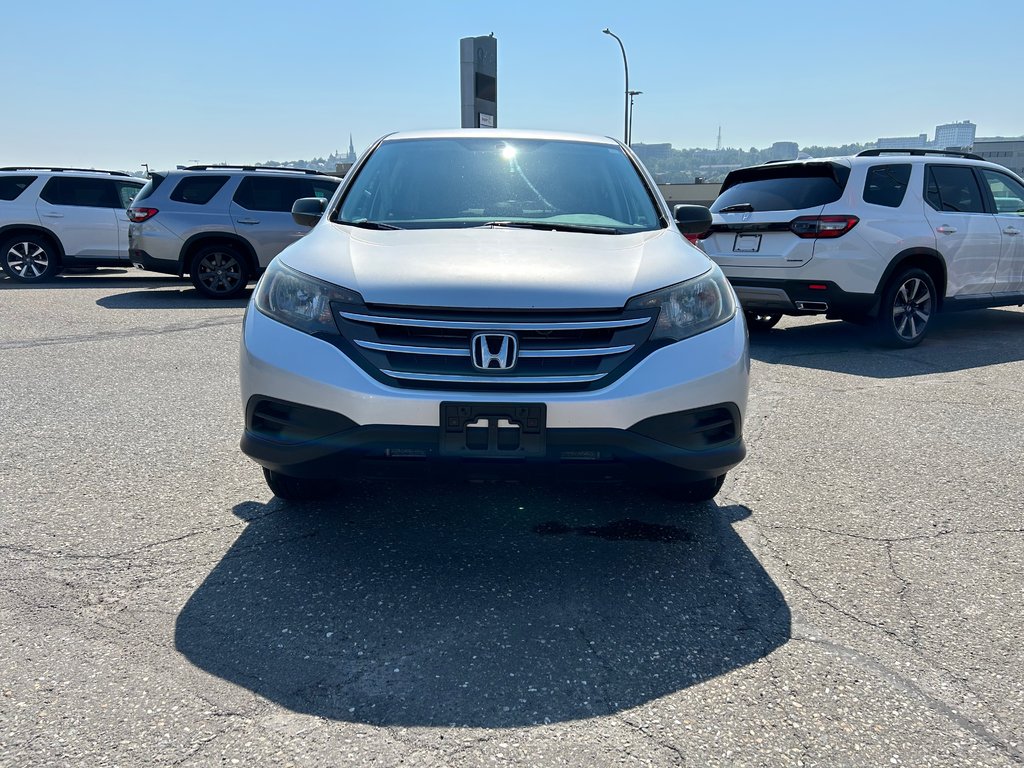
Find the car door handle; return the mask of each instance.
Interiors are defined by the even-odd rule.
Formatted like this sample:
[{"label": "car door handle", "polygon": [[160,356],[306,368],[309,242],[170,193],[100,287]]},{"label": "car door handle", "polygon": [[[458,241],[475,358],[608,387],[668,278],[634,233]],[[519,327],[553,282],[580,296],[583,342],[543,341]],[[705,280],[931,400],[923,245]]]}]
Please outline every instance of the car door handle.
[{"label": "car door handle", "polygon": [[52,218],[63,218],[64,214],[56,212],[48,212],[41,215]]},{"label": "car door handle", "polygon": [[1011,236],[1020,234],[1020,230],[1012,226],[1007,226],[1002,232],[1007,235],[1011,235]]},{"label": "car door handle", "polygon": [[251,225],[260,223],[260,221],[256,219],[236,219],[237,223]]},{"label": "car door handle", "polygon": [[937,227],[937,232],[945,234],[952,234],[957,232],[957,228],[947,225],[944,225]]}]

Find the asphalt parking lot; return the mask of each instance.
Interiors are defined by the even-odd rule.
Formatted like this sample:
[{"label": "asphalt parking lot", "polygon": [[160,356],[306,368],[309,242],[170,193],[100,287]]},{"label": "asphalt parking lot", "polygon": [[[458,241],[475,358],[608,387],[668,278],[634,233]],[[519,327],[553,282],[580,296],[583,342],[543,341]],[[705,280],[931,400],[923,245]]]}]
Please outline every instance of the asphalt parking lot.
[{"label": "asphalt parking lot", "polygon": [[995,766],[1024,764],[1024,452],[1024,309],[988,310],[940,318],[926,343],[908,352],[873,348],[856,327],[814,319],[785,319],[774,332],[754,338],[747,460],[730,475],[716,503],[681,507],[650,493],[612,485],[371,481],[353,485],[332,502],[285,508],[267,489],[258,468],[238,451],[241,421],[235,365],[244,302],[209,303],[183,281],[117,271],[63,277],[46,286],[22,287],[0,277],[0,765],[507,765]]}]

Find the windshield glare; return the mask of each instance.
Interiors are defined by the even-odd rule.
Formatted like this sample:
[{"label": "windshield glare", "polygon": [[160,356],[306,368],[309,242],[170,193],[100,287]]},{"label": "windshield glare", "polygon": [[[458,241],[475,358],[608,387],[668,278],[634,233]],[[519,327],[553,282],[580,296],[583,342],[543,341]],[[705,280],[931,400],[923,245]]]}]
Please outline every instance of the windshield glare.
[{"label": "windshield glare", "polygon": [[370,156],[347,191],[333,221],[344,223],[381,223],[403,228],[461,228],[482,226],[497,222],[521,222],[558,225],[570,229],[574,226],[617,233],[651,230],[664,226],[649,191],[625,153],[617,146],[584,142],[530,139],[519,140],[436,138],[386,141]]}]

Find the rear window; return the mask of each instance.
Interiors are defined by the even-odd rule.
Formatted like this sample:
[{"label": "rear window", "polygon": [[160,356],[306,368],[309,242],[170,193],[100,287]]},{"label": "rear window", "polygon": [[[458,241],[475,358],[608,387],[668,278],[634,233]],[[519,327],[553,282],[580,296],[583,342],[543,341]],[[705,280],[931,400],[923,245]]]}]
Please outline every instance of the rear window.
[{"label": "rear window", "polygon": [[229,176],[219,176],[206,175],[183,178],[171,194],[170,199],[174,201],[198,205],[203,205],[210,201],[228,180]]},{"label": "rear window", "polygon": [[134,198],[134,203],[138,203],[152,195],[167,177],[157,173],[153,173],[150,178]]},{"label": "rear window", "polygon": [[843,165],[832,163],[808,163],[796,165],[769,165],[740,169],[730,172],[723,185],[722,192],[710,208],[713,214],[731,206],[751,206],[743,209],[755,212],[762,211],[800,210],[819,207],[839,199],[842,195],[849,177],[850,169]]},{"label": "rear window", "polygon": [[863,196],[866,203],[896,208],[900,206],[905,196],[911,173],[911,164],[888,164],[872,166],[867,171]]},{"label": "rear window", "polygon": [[34,176],[0,176],[0,200],[9,201],[13,201],[38,177]]}]

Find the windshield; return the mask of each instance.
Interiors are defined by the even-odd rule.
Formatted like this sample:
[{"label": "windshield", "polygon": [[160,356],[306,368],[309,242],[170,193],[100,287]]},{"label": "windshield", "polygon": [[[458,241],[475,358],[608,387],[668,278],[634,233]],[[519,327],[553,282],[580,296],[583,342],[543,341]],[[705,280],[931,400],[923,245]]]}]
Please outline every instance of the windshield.
[{"label": "windshield", "polygon": [[473,138],[412,139],[385,142],[370,156],[347,191],[333,221],[380,228],[459,228],[489,226],[532,227],[614,234],[656,229],[664,226],[647,187],[624,151],[613,145],[558,140]]}]

